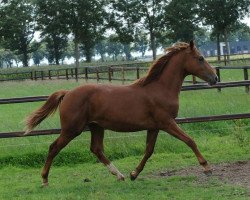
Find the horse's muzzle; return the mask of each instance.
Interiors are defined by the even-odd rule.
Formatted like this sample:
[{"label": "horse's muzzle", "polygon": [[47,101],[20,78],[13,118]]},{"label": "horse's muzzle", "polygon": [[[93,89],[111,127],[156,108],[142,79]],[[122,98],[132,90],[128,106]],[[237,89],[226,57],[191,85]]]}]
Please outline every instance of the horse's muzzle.
[{"label": "horse's muzzle", "polygon": [[209,85],[215,85],[218,81],[218,76],[216,75],[212,75],[214,76],[210,76],[209,79]]}]

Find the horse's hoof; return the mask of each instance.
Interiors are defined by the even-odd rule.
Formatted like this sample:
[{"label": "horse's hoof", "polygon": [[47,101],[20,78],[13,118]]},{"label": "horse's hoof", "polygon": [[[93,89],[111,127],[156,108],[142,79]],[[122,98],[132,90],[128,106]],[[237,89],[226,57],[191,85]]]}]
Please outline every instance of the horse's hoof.
[{"label": "horse's hoof", "polygon": [[120,181],[125,181],[125,177],[123,175],[119,175],[117,180]]},{"label": "horse's hoof", "polygon": [[137,177],[136,173],[137,172],[133,171],[130,173],[130,177],[131,181],[134,181]]},{"label": "horse's hoof", "polygon": [[204,171],[204,174],[209,177],[212,176],[212,170],[208,170]]},{"label": "horse's hoof", "polygon": [[87,178],[86,178],[82,181],[85,182],[91,182],[91,180]]},{"label": "horse's hoof", "polygon": [[48,187],[49,183],[48,185],[48,182],[43,182],[41,187],[44,188]]}]

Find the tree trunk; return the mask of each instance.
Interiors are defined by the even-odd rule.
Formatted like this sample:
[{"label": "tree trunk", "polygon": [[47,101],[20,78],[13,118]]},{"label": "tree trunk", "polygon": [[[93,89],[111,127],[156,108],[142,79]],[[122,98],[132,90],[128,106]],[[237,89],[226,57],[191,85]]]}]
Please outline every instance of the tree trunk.
[{"label": "tree trunk", "polygon": [[90,63],[92,58],[92,54],[91,49],[87,48],[85,48],[85,52],[86,62],[89,63]]},{"label": "tree trunk", "polygon": [[216,36],[217,41],[216,39],[217,43],[217,56],[219,62],[221,60],[221,56],[220,45],[220,33],[217,33]]},{"label": "tree trunk", "polygon": [[227,57],[227,62],[230,62],[230,51],[228,43],[228,36],[227,31],[225,28],[224,33],[225,46],[226,48],[227,54],[226,59]]},{"label": "tree trunk", "polygon": [[56,52],[55,57],[55,63],[56,65],[60,65],[59,59],[60,60],[58,53],[59,52]]},{"label": "tree trunk", "polygon": [[152,52],[153,60],[157,59],[156,58],[156,49],[155,40],[155,36],[152,30],[150,32],[150,40]]},{"label": "tree trunk", "polygon": [[23,52],[23,60],[22,58],[23,67],[28,67],[28,53],[26,48]]},{"label": "tree trunk", "polygon": [[101,61],[104,62],[104,54],[101,54]]},{"label": "tree trunk", "polygon": [[75,62],[76,68],[79,68],[79,60],[80,56],[79,47],[79,43],[78,39],[75,38],[74,42],[75,46],[74,52],[75,56]]},{"label": "tree trunk", "polygon": [[122,45],[124,46],[124,51],[126,58],[126,60],[131,60],[130,46],[130,44],[126,44]]}]

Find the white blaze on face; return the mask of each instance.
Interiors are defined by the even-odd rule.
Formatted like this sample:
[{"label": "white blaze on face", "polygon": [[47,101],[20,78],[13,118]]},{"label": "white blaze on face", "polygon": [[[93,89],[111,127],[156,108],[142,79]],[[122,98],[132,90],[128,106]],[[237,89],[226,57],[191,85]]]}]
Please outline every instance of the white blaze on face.
[{"label": "white blaze on face", "polygon": [[111,174],[116,175],[117,175],[117,178],[120,179],[124,179],[123,173],[122,175],[117,168],[111,163],[108,165],[106,165],[109,170],[111,173]]}]

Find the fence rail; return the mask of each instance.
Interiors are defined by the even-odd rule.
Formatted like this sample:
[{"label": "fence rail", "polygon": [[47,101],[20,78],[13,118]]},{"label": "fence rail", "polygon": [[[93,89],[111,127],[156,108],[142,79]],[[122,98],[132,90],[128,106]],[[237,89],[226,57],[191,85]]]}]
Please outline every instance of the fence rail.
[{"label": "fence rail", "polygon": [[[23,80],[41,80],[50,79],[48,80],[55,79],[75,79],[76,81],[80,78],[88,79],[105,80],[111,81],[114,80],[126,81],[125,74],[126,71],[136,71],[136,76],[132,79],[126,79],[129,80],[134,80],[139,79],[141,75],[141,71],[145,71],[149,69],[148,68],[149,62],[144,62],[142,63],[137,63],[122,65],[105,66],[93,67],[93,66],[77,68],[66,68],[62,69],[44,70],[36,70],[25,72],[0,73],[0,81]],[[235,67],[229,66],[222,67],[215,67],[218,74],[222,70],[241,69],[244,73],[244,77],[243,75],[244,80],[248,80],[248,69],[250,69],[250,66],[239,66]],[[118,71],[122,73],[122,78],[113,78],[113,73]],[[103,73],[107,74],[107,78],[100,77],[100,74],[104,74]],[[193,78],[193,83],[195,83],[195,78]],[[90,75],[94,75],[94,77],[90,77]]]},{"label": "fence rail", "polygon": [[[250,118],[250,113],[246,113],[242,114],[238,114],[224,115],[219,115],[205,116],[199,117],[181,118],[177,118],[176,121],[178,124],[189,123],[207,122],[216,121],[232,120],[239,119],[243,119]],[[48,135],[59,134],[61,130],[62,129],[49,129],[47,130],[35,130],[26,135],[24,135],[24,131],[12,132],[4,132],[0,133],[0,138],[5,138],[22,137]],[[87,127],[82,131],[89,131],[89,128]]]}]

